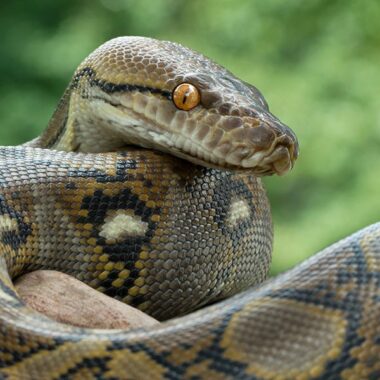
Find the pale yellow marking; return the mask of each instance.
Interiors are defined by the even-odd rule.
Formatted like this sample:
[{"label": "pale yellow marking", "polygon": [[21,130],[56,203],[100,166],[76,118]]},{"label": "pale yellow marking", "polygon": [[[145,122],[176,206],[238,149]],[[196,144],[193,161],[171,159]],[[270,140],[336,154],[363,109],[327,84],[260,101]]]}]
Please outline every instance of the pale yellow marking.
[{"label": "pale yellow marking", "polygon": [[236,226],[239,221],[247,219],[251,216],[251,213],[249,205],[246,199],[240,199],[232,202],[230,206],[227,218],[227,224],[232,227]]},{"label": "pale yellow marking", "polygon": [[125,211],[119,211],[111,216],[106,218],[99,235],[109,240],[114,240],[119,241],[124,239],[129,236],[144,236],[148,228],[148,223],[142,221],[140,216],[134,215],[130,215]]},{"label": "pale yellow marking", "polygon": [[4,232],[14,231],[18,232],[18,224],[16,219],[11,217],[10,216],[5,214],[0,216],[0,234]]}]

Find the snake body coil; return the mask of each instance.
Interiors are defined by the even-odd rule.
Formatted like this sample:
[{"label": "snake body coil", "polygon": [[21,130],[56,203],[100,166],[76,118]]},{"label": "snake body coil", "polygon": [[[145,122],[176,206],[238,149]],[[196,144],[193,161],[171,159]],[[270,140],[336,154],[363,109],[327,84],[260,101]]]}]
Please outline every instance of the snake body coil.
[{"label": "snake body coil", "polygon": [[[138,37],[113,39],[92,53],[78,68],[46,130],[40,137],[21,147],[0,147],[0,379],[273,379],[277,380],[338,379],[380,379],[380,224],[373,225],[328,248],[289,272],[263,284],[270,264],[272,241],[270,209],[259,175],[282,174],[291,168],[298,154],[298,142],[292,131],[273,116],[259,91],[203,56],[177,44]],[[12,284],[12,278],[36,269],[55,269],[71,274],[95,288],[163,320],[176,317],[157,326],[131,331],[81,329],[57,323],[29,309],[19,298]]]}]

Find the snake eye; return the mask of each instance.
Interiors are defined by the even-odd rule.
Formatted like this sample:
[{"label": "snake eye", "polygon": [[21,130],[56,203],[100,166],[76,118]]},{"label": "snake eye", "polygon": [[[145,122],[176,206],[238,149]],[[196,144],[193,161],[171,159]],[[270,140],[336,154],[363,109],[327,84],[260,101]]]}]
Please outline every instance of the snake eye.
[{"label": "snake eye", "polygon": [[188,111],[196,107],[200,102],[200,93],[198,89],[194,85],[187,83],[182,83],[175,88],[172,95],[174,104],[177,108],[181,110]]}]

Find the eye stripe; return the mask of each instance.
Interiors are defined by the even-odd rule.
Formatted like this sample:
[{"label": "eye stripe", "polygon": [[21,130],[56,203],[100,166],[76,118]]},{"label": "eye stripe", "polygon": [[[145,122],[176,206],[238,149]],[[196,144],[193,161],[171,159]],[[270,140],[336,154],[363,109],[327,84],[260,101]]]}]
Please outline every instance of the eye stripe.
[{"label": "eye stripe", "polygon": [[149,92],[153,94],[158,94],[163,96],[169,100],[173,98],[169,91],[162,90],[155,88],[145,86],[129,84],[114,84],[114,83],[97,80],[93,80],[89,82],[91,86],[97,86],[103,91],[109,94],[113,93],[122,92],[131,92],[135,91],[144,92]]},{"label": "eye stripe", "polygon": [[89,82],[90,86],[98,87],[104,92],[108,94],[116,93],[121,92],[131,92],[135,91],[144,92],[149,92],[153,94],[157,94],[161,95],[167,99],[172,101],[172,95],[170,91],[163,90],[156,88],[145,86],[133,84],[123,83],[125,84],[117,84],[99,79],[96,78],[96,74],[94,70],[88,67],[86,67],[77,73],[74,77],[71,84],[71,88],[78,88],[81,77],[87,77]]}]

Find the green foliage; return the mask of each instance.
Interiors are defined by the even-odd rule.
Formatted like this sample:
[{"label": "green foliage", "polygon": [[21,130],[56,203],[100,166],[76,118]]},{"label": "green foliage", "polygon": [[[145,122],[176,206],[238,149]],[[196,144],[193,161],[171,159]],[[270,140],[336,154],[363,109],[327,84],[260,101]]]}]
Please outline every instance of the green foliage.
[{"label": "green foliage", "polygon": [[1,96],[0,109],[0,142],[4,145],[14,145],[31,139],[43,130],[76,65],[94,48],[107,39],[120,35],[143,35],[180,42],[204,53],[227,67],[241,78],[256,85],[265,95],[273,113],[293,128],[300,140],[301,154],[293,172],[283,178],[270,178],[266,180],[274,214],[275,236],[274,273],[293,265],[323,247],[365,225],[378,220],[380,208],[379,199],[380,178],[378,171],[380,136],[380,111],[378,90],[380,86],[380,3],[376,0],[359,1],[351,0],[268,1],[236,0],[153,0],[36,0],[27,2],[4,2],[0,7],[1,42],[0,47]]}]

